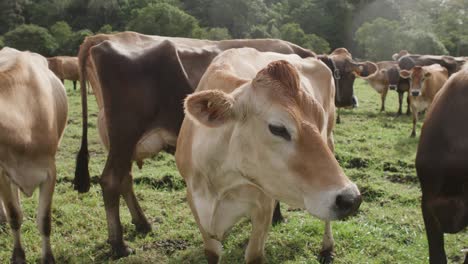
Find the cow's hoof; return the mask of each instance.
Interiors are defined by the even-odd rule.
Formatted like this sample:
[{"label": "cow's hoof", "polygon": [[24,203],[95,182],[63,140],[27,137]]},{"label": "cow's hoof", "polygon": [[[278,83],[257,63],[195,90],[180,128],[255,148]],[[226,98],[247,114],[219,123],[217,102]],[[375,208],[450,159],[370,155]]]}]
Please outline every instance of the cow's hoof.
[{"label": "cow's hoof", "polygon": [[414,132],[412,132],[410,136],[411,138],[415,138],[416,137],[416,133]]},{"label": "cow's hoof", "polygon": [[324,264],[329,264],[333,263],[334,258],[334,254],[333,251],[329,250],[324,250],[320,252],[318,259],[319,263]]},{"label": "cow's hoof", "polygon": [[26,264],[25,257],[25,253],[23,249],[19,247],[15,247],[13,251],[13,254],[11,258],[11,263],[14,264]]},{"label": "cow's hoof", "polygon": [[145,235],[151,232],[152,231],[152,227],[150,223],[146,222],[142,222],[144,223],[135,223],[135,227],[137,232],[141,234]]},{"label": "cow's hoof", "polygon": [[281,212],[279,204],[279,202],[275,208],[272,219],[272,225],[275,226],[281,223],[285,222],[285,220]]},{"label": "cow's hoof", "polygon": [[119,244],[121,245],[113,245],[112,248],[112,257],[115,259],[123,258],[135,253],[134,250],[133,250],[124,243]]},{"label": "cow's hoof", "polygon": [[260,257],[253,258],[253,259],[246,262],[248,264],[261,264],[265,263],[265,260],[263,256],[258,256]]},{"label": "cow's hoof", "polygon": [[220,260],[220,259],[219,255],[209,250],[205,250],[205,256],[208,263],[209,264],[218,264]]},{"label": "cow's hoof", "polygon": [[42,259],[41,263],[44,264],[56,264],[55,259],[52,253],[50,252],[46,254]]}]

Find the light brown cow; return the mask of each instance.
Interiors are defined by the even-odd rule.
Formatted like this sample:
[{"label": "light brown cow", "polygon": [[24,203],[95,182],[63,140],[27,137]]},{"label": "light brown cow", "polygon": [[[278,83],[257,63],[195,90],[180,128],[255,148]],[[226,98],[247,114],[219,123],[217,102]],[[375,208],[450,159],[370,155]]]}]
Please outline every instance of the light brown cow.
[{"label": "light brown cow", "polygon": [[355,184],[348,179],[334,157],[332,132],[335,113],[334,99],[335,89],[331,73],[325,64],[314,58],[302,59],[296,55],[285,55],[268,52],[263,53],[249,48],[227,50],[215,58],[202,78],[196,92],[185,99],[186,115],[177,141],[176,160],[179,171],[186,181],[188,201],[203,237],[206,257],[209,263],[219,263],[222,247],[221,242],[226,232],[243,216],[251,217],[252,231],[245,255],[246,263],[261,263],[264,255],[264,245],[271,222],[275,198],[296,207],[306,208],[310,213],[326,222],[326,226],[321,255],[328,263],[333,247],[330,220],[343,218],[358,209],[361,201],[360,194]]},{"label": "light brown cow", "polygon": [[63,56],[57,56],[55,57],[47,58],[49,64],[49,68],[53,71],[62,82],[63,84],[65,79],[73,81],[74,90],[76,90],[76,84],[79,79],[79,66],[77,57]]},{"label": "light brown cow", "polygon": [[0,52],[0,199],[13,232],[14,240],[14,248],[11,263],[25,263],[25,254],[20,241],[20,230],[23,218],[20,206],[19,191],[23,192],[26,196],[31,196],[36,188],[40,188],[37,222],[38,228],[42,237],[42,263],[55,263],[50,244],[51,222],[51,206],[56,176],[55,155],[66,124],[68,107],[64,86],[56,76],[49,70],[46,59],[39,54],[27,52],[22,52],[9,48],[3,48]]},{"label": "light brown cow", "polygon": [[411,108],[413,115],[413,127],[411,137],[416,137],[416,125],[419,113],[429,108],[436,94],[442,87],[448,78],[448,73],[447,69],[438,64],[434,64],[429,66],[416,66],[411,70],[401,70],[400,74],[402,78],[410,78],[410,92],[409,90]]},{"label": "light brown cow", "polygon": [[384,61],[376,63],[378,71],[366,77],[361,77],[368,82],[371,87],[381,95],[381,112],[385,111],[385,104],[386,98],[389,88],[389,79],[387,73],[388,70],[394,67],[397,67],[398,63],[394,61]]}]

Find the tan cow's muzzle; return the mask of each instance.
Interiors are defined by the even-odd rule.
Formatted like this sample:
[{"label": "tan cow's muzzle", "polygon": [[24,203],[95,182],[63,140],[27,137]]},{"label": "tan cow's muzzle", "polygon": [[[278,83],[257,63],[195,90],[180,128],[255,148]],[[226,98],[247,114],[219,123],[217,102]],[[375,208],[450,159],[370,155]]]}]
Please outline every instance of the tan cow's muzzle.
[{"label": "tan cow's muzzle", "polygon": [[362,201],[361,195],[356,185],[350,182],[344,188],[338,189],[330,189],[326,191],[312,192],[308,194],[304,197],[304,203],[306,208],[309,213],[323,220],[338,220],[355,213],[358,209]]}]

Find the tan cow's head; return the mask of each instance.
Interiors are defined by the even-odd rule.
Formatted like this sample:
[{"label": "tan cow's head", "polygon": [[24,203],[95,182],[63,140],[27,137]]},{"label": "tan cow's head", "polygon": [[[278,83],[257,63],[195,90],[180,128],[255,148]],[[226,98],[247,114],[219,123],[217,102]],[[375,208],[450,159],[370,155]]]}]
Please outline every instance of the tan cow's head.
[{"label": "tan cow's head", "polygon": [[[276,199],[286,202],[294,206],[304,207],[312,214],[322,219],[331,220],[344,217],[357,210],[361,201],[360,194],[356,186],[345,175],[327,144],[326,127],[328,120],[323,107],[316,101],[307,88],[303,88],[296,68],[286,61],[275,61],[260,71],[252,81],[247,81],[240,87],[230,94],[215,90],[207,90],[190,95],[185,102],[186,115],[200,125],[211,127],[220,131],[229,131],[221,135],[230,135],[223,141],[230,142],[217,148],[228,148],[229,160],[225,161],[230,170],[241,175]],[[323,64],[319,64],[325,75],[322,83],[325,87],[314,87],[318,89],[329,89],[332,84],[330,73]]]},{"label": "tan cow's head", "polygon": [[420,66],[416,66],[409,70],[401,70],[399,75],[403,78],[411,80],[410,81],[410,89],[409,94],[412,96],[420,96],[423,92],[424,85],[427,78],[431,77],[431,73]]}]

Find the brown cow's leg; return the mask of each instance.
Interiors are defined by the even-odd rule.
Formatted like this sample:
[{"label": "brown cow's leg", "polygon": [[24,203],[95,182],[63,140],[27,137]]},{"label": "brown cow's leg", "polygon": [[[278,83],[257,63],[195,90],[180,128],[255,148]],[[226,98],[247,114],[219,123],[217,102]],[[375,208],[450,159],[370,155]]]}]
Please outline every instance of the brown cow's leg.
[{"label": "brown cow's leg", "polygon": [[251,217],[252,225],[252,230],[248,245],[246,249],[245,255],[245,259],[247,264],[259,264],[264,263],[264,247],[271,224],[272,216],[276,202],[270,198],[265,195],[258,199],[263,199],[258,203],[260,206],[252,209]]},{"label": "brown cow's leg", "polygon": [[128,177],[128,173],[124,172],[128,170],[122,170],[122,166],[116,166],[109,154],[109,156],[101,178],[100,184],[102,189],[105,208],[108,227],[108,241],[112,248],[112,253],[115,258],[119,258],[127,256],[133,252],[123,241],[123,232],[120,217],[119,207],[121,191],[121,183],[124,177]]},{"label": "brown cow's leg", "polygon": [[75,79],[73,82],[73,88],[75,92],[76,90],[76,86],[77,82]]},{"label": "brown cow's leg", "polygon": [[415,137],[416,135],[416,126],[418,119],[418,114],[417,110],[413,107],[412,106],[413,118],[413,125],[412,132],[410,137]]},{"label": "brown cow's leg", "polygon": [[322,264],[328,263],[332,263],[333,262],[334,254],[333,249],[334,251],[334,239],[333,239],[331,223],[330,221],[325,221],[325,230],[322,243],[322,247],[321,251],[319,255],[319,262]]},{"label": "brown cow's leg", "polygon": [[132,219],[132,223],[135,225],[136,229],[139,233],[146,234],[152,231],[151,225],[148,221],[141,208],[135,195],[133,187],[133,178],[130,172],[127,178],[126,176],[122,184],[123,190],[123,196],[125,200],[131,214]]},{"label": "brown cow's leg", "polygon": [[11,259],[11,263],[16,264],[25,264],[25,253],[22,247],[21,242],[21,236],[20,231],[22,223],[23,217],[21,209],[19,202],[19,193],[17,187],[11,184],[4,172],[0,170],[0,197],[4,204],[6,208],[7,215],[13,235],[14,239],[14,247]]},{"label": "brown cow's leg", "polygon": [[64,79],[60,79],[60,80],[62,83],[63,85],[64,83]]},{"label": "brown cow's leg", "polygon": [[337,108],[336,112],[337,110],[337,113],[336,124],[340,124],[341,123],[340,112],[340,108]]},{"label": "brown cow's leg", "polygon": [[403,95],[405,94],[398,92],[398,98],[399,106],[397,114],[397,116],[400,116],[402,113],[402,107]]},{"label": "brown cow's leg", "polygon": [[426,231],[429,247],[429,259],[431,264],[447,264],[446,254],[444,248],[444,239],[442,230],[441,230],[437,220],[432,213],[427,203],[423,196],[422,206],[422,210]]},{"label": "brown cow's leg", "polygon": [[52,199],[54,191],[56,175],[55,165],[51,170],[48,180],[41,184],[40,189],[39,199],[39,203],[37,215],[37,225],[40,233],[42,237],[42,264],[51,264],[55,262],[50,243],[51,225],[51,211]]},{"label": "brown cow's leg", "polygon": [[284,222],[284,218],[281,212],[280,206],[280,202],[278,201],[276,201],[276,205],[273,214],[272,221],[272,225],[274,226],[280,223]]}]

